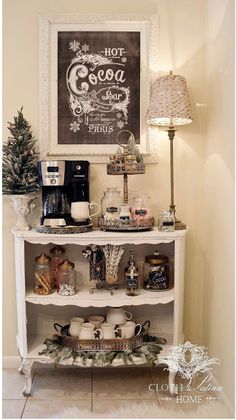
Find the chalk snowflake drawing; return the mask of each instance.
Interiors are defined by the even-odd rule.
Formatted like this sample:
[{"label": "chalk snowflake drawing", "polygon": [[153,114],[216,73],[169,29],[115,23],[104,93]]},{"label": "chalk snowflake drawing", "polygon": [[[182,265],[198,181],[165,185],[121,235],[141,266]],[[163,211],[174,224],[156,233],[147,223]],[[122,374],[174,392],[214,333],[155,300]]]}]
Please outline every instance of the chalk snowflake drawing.
[{"label": "chalk snowflake drawing", "polygon": [[[68,100],[71,111],[73,115],[76,119],[70,123],[70,130],[74,132],[80,131],[82,123],[86,121],[86,116],[96,111],[104,113],[109,113],[118,112],[117,116],[119,120],[116,125],[120,128],[123,128],[126,123],[127,125],[128,113],[128,105],[130,102],[130,88],[116,85],[108,86],[97,91],[94,89],[90,89],[92,84],[84,80],[98,67],[111,64],[117,64],[111,59],[97,53],[88,53],[90,46],[86,44],[81,45],[79,41],[73,40],[69,42],[69,49],[73,51],[75,55],[72,59],[66,71],[66,82],[69,93]],[[122,100],[117,101],[117,97],[122,98]],[[79,86],[78,79],[82,81]],[[122,61],[126,63],[127,59]],[[124,64],[118,64],[124,67]]]},{"label": "chalk snowflake drawing", "polygon": [[183,378],[188,379],[190,384],[194,377],[200,372],[204,373],[213,370],[212,365],[219,364],[219,359],[215,358],[210,358],[208,355],[205,347],[195,345],[187,341],[182,345],[176,346],[172,346],[168,355],[166,356],[159,357],[159,362],[169,365],[167,369],[169,372],[175,374],[179,374]]}]

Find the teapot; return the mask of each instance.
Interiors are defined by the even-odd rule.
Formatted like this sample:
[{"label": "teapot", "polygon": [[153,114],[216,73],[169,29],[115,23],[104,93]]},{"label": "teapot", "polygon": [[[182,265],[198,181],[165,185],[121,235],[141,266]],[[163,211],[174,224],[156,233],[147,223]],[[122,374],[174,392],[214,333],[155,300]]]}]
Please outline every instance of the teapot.
[{"label": "teapot", "polygon": [[106,318],[107,322],[114,325],[119,324],[119,325],[122,324],[126,323],[126,321],[130,321],[132,318],[132,314],[128,311],[124,310],[122,307],[114,308],[112,307],[108,310]]}]

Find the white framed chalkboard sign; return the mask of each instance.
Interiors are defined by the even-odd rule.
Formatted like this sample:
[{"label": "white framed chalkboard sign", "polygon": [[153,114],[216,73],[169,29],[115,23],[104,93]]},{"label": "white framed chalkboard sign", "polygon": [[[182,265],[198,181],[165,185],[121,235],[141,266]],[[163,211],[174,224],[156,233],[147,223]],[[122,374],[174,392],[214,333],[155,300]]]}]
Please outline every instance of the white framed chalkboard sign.
[{"label": "white framed chalkboard sign", "polygon": [[157,25],[155,17],[147,15],[143,16],[127,15],[118,16],[98,15],[48,15],[40,17],[40,135],[41,157],[60,156],[87,156],[91,162],[107,162],[107,156],[116,152],[117,148],[116,135],[122,129],[127,129],[133,132],[138,146],[148,159],[151,155],[149,129],[145,121],[149,100],[151,77],[151,70],[155,71],[157,48]]}]

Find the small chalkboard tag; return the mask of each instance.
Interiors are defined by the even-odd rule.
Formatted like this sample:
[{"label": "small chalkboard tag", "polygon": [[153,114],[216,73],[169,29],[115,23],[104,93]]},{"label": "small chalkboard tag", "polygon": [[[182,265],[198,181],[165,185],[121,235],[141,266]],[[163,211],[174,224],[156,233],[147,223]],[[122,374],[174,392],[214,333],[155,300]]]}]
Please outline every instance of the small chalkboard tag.
[{"label": "small chalkboard tag", "polygon": [[143,209],[136,209],[135,212],[135,214],[141,216],[145,216],[147,214],[147,210]]},{"label": "small chalkboard tag", "polygon": [[163,221],[163,226],[173,226],[174,225],[174,221]]},{"label": "small chalkboard tag", "polygon": [[118,208],[116,207],[110,207],[106,208],[106,211],[109,213],[113,213],[118,212]]},{"label": "small chalkboard tag", "polygon": [[154,287],[158,289],[167,289],[168,287],[168,279],[166,275],[163,271],[154,271],[149,274],[149,279],[153,286]]}]

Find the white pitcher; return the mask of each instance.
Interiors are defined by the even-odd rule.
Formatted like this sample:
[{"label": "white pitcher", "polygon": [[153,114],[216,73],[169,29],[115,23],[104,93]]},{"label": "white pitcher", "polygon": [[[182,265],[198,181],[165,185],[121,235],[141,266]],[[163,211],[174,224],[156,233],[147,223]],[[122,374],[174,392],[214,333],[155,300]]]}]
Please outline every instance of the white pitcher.
[{"label": "white pitcher", "polygon": [[115,325],[118,324],[123,324],[127,322],[125,321],[130,321],[132,318],[132,314],[128,311],[127,311],[120,307],[116,308],[112,308],[112,306],[108,311],[106,319],[108,323]]}]

